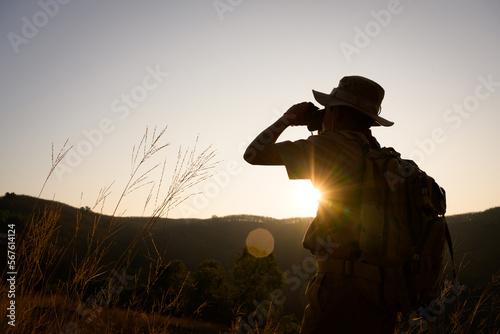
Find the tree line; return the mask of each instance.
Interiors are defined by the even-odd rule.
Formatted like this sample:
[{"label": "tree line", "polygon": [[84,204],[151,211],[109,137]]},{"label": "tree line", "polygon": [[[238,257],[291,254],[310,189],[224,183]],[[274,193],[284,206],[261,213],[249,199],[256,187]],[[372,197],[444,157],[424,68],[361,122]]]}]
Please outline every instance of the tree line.
[{"label": "tree line", "polygon": [[[203,260],[192,273],[181,259],[172,260],[167,265],[160,267],[157,271],[157,276],[148,283],[137,281],[122,288],[115,305],[127,309],[186,318],[194,318],[205,321],[229,326],[238,317],[247,318],[268,316],[277,317],[282,314],[282,306],[277,300],[273,304],[265,305],[261,302],[271,300],[273,296],[280,297],[276,292],[284,287],[283,274],[278,267],[276,259],[272,253],[265,257],[255,258],[245,246],[236,256],[233,266],[227,271],[218,261],[211,259]],[[87,291],[87,299],[100,294],[107,289],[109,282],[105,279],[94,281]],[[131,268],[127,275],[139,275],[140,268]],[[262,310],[265,306],[269,310]]]}]

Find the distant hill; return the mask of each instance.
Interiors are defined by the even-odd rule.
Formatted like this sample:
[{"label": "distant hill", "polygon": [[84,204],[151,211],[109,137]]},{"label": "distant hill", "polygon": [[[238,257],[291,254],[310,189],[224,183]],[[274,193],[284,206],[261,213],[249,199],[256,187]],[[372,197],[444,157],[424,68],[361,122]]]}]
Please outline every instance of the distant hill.
[{"label": "distant hill", "polygon": [[[244,247],[247,234],[257,228],[265,228],[274,236],[274,253],[281,271],[288,271],[291,278],[295,278],[288,294],[290,303],[303,304],[302,293],[309,277],[313,274],[307,271],[311,255],[301,245],[302,237],[313,218],[296,218],[284,219],[247,215],[224,216],[207,219],[159,219],[150,231],[154,238],[155,244],[160,253],[165,252],[167,260],[180,259],[184,262],[189,270],[195,270],[197,265],[204,259],[213,259],[219,262],[227,269],[231,267],[237,253]],[[447,217],[454,244],[456,261],[467,263],[460,275],[460,281],[469,287],[484,286],[499,269],[500,248],[497,238],[500,233],[500,206],[481,212],[456,215]],[[76,243],[76,251],[83,255],[87,247],[87,236],[99,215],[87,209],[73,207],[63,204],[22,195],[8,194],[0,198],[0,233],[6,233],[8,224],[14,222],[19,236],[31,213],[43,214],[44,208],[55,205],[61,208],[61,216],[59,220],[58,241],[62,243],[69,242],[74,234],[77,215],[81,215],[79,238]],[[116,234],[114,238],[115,242],[105,260],[111,262],[120,256],[149,218],[139,217],[125,217],[120,219],[122,228]],[[140,267],[147,263],[147,254],[153,250],[152,243],[147,241],[141,244],[138,255],[133,263],[133,267]],[[107,225],[112,217],[102,216],[97,234],[105,234]],[[60,270],[61,277],[68,277],[65,271],[70,267],[68,258]],[[1,243],[6,242],[0,238]],[[1,261],[6,261],[4,256]]]},{"label": "distant hill", "polygon": [[[302,235],[313,218],[300,218],[278,219],[267,217],[248,215],[233,215],[222,217],[215,217],[208,219],[158,219],[151,231],[157,244],[161,249],[168,248],[168,257],[172,259],[182,259],[189,269],[195,269],[199,262],[207,258],[217,260],[226,267],[231,266],[235,256],[245,245],[245,241],[248,233],[257,228],[265,228],[271,232],[275,240],[274,252],[282,267],[290,267],[293,263],[293,259],[308,254],[301,246]],[[10,195],[0,197],[0,233],[6,233],[6,224],[13,221],[17,223],[20,231],[36,206],[35,213],[40,212],[46,207],[54,204],[62,207],[61,211],[59,237],[63,240],[73,235],[77,213],[83,213],[81,235],[89,231],[94,220],[99,214],[87,210],[79,209],[62,203],[44,200],[22,195]],[[149,217],[126,217],[120,218],[123,228],[116,234],[120,244],[128,244],[143,225],[147,223]],[[107,216],[101,216],[102,231],[111,217]]]},{"label": "distant hill", "polygon": [[460,273],[460,280],[465,284],[470,283],[469,287],[480,285],[484,286],[490,281],[493,275],[500,273],[500,244],[497,239],[500,234],[500,207],[496,207],[481,212],[456,215],[447,217],[447,219],[454,244],[455,254],[457,265],[463,260],[464,268]]}]

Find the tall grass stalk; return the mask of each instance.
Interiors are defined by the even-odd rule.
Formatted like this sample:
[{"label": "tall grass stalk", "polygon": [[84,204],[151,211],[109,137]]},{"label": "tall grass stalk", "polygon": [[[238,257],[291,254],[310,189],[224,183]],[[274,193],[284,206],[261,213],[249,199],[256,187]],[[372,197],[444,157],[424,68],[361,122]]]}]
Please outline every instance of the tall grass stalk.
[{"label": "tall grass stalk", "polygon": [[[474,333],[497,334],[500,332],[500,306],[498,293],[500,290],[500,273],[494,275],[485,287],[477,287],[471,288],[464,285],[457,279],[455,282],[447,280],[444,281],[439,302],[433,304],[433,308],[437,314],[433,315],[429,310],[415,314],[399,314],[399,325],[395,332],[399,334],[409,334],[432,333],[439,334],[443,333],[450,334],[476,334]],[[464,271],[470,261],[466,261],[467,253],[461,260],[457,268],[458,277],[460,277],[460,273]],[[446,263],[442,273],[447,272],[447,268],[451,263]]]},{"label": "tall grass stalk", "polygon": [[[170,210],[191,196],[190,189],[211,176],[211,170],[215,165],[215,151],[210,147],[197,152],[198,137],[192,149],[179,149],[169,187],[164,190],[167,159],[163,157],[161,163],[148,164],[164,152],[170,143],[162,143],[166,128],[157,132],[155,127],[151,136],[147,127],[138,145],[133,147],[131,161],[131,173],[109,217],[102,213],[114,182],[100,190],[93,209],[100,207],[101,213],[94,215],[91,228],[82,236],[83,213],[79,211],[75,217],[74,232],[69,242],[65,244],[58,243],[62,206],[54,203],[42,208],[34,208],[17,240],[17,254],[18,274],[16,278],[16,327],[7,325],[6,311],[8,300],[6,294],[2,294],[0,316],[4,319],[0,326],[0,332],[31,333],[124,333],[135,332],[158,333],[167,331],[170,318],[162,315],[169,309],[177,307],[182,290],[170,304],[157,303],[146,317],[134,310],[143,306],[145,295],[134,294],[126,310],[114,307],[124,282],[112,278],[117,272],[125,274],[131,262],[137,254],[141,243],[152,242],[154,250],[149,256],[151,262],[148,285],[153,285],[158,277],[168,264],[163,260],[165,253],[161,253],[154,243],[151,230],[160,217],[166,217]],[[106,264],[104,260],[111,249],[118,244],[117,234],[124,226],[127,219],[118,214],[125,197],[146,186],[152,187],[150,193],[145,202],[145,209],[151,202],[151,194],[155,193],[154,207],[148,220],[118,258]],[[52,165],[39,193],[37,204],[49,179],[71,148],[66,148],[68,140],[55,158],[52,146]],[[51,279],[55,274],[62,258],[69,255],[71,259],[70,277],[65,281],[55,282]],[[98,296],[88,297],[90,284],[99,279],[106,279],[109,283],[107,291],[101,290]],[[5,269],[0,284],[2,291],[8,291]],[[163,165],[159,180],[153,180],[153,172]],[[87,242],[84,253],[76,243],[83,238]],[[137,284],[137,276],[129,284]]]}]

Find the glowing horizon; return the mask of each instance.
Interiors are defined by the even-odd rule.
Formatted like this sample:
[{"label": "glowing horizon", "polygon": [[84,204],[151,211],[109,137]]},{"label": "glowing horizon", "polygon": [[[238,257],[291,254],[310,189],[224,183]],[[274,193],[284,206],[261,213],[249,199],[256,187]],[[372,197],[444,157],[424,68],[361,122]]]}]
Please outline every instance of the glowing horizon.
[{"label": "glowing horizon", "polygon": [[[243,151],[252,139],[292,105],[302,101],[313,101],[312,89],[329,93],[343,75],[363,75],[378,82],[386,91],[380,115],[396,123],[392,128],[374,128],[373,133],[383,146],[392,146],[406,158],[413,159],[447,191],[448,214],[476,212],[500,205],[500,178],[496,177],[500,158],[489,149],[500,138],[496,129],[500,116],[500,71],[498,66],[500,25],[500,2],[482,1],[458,3],[450,0],[437,3],[379,1],[339,3],[326,1],[287,3],[277,0],[262,3],[242,2],[228,10],[214,7],[213,3],[133,2],[71,2],[54,0],[50,9],[46,1],[23,3],[2,3],[0,26],[4,38],[0,47],[3,97],[0,103],[2,118],[0,125],[1,150],[0,191],[37,196],[52,165],[52,143],[56,155],[67,139],[72,149],[45,187],[41,198],[53,199],[77,207],[94,206],[101,189],[111,185],[103,210],[113,212],[130,175],[132,148],[140,142],[146,128],[167,128],[164,138],[169,145],[162,156],[149,160],[149,168],[161,164],[151,175],[157,188],[165,159],[166,164],[162,189],[167,189],[179,150],[197,145],[198,152],[212,145],[219,163],[212,171],[212,177],[194,186],[185,194],[198,193],[168,212],[171,218],[208,218],[213,215],[252,214],[277,218],[314,216],[314,203],[303,207],[298,196],[309,191],[287,178],[284,167],[251,167],[242,158]],[[123,199],[117,212],[133,216],[150,213],[156,199],[156,189],[151,183]],[[286,129],[279,141],[307,138],[310,134],[303,126]],[[151,191],[154,195],[145,210],[145,203]]]}]

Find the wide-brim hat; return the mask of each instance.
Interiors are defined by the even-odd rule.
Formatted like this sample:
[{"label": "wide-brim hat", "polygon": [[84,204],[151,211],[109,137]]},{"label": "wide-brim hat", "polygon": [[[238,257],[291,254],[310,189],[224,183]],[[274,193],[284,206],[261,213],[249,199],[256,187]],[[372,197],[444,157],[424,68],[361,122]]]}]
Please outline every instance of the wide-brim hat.
[{"label": "wide-brim hat", "polygon": [[317,102],[324,106],[347,106],[352,107],[374,120],[374,126],[392,126],[394,123],[378,115],[381,109],[381,103],[384,97],[385,93],[384,89],[378,84],[371,80],[361,76],[344,76],[339,82],[338,87],[335,87],[330,94],[323,93],[313,90],[313,94]]}]

